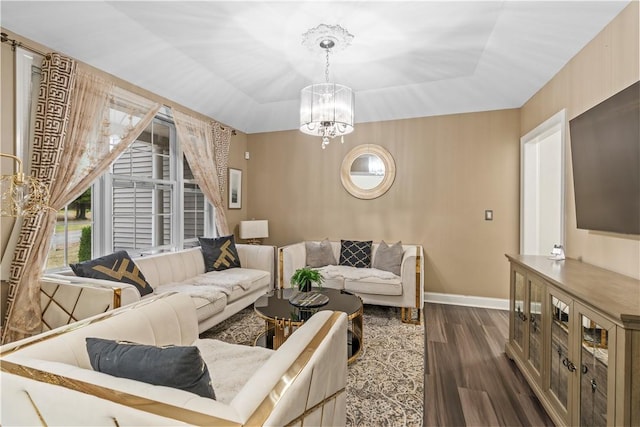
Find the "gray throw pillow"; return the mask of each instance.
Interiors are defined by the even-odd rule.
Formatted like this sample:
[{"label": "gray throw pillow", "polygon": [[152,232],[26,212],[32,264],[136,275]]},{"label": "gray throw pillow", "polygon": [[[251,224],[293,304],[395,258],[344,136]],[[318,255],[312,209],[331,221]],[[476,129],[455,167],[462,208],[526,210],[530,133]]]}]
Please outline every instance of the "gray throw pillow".
[{"label": "gray throw pillow", "polygon": [[373,268],[388,271],[398,276],[401,276],[401,265],[403,253],[402,243],[400,241],[390,247],[383,240],[379,245],[377,249],[373,264]]},{"label": "gray throw pillow", "polygon": [[315,268],[331,265],[336,265],[337,263],[332,248],[332,246],[328,239],[326,239],[320,242],[305,242],[306,254],[306,265]]},{"label": "gray throw pillow", "polygon": [[96,371],[123,378],[131,379],[151,384],[176,388],[197,394],[202,397],[215,399],[215,394],[212,386],[208,369],[200,354],[199,349],[194,346],[171,346],[161,347],[87,337],[86,344],[91,366]]}]

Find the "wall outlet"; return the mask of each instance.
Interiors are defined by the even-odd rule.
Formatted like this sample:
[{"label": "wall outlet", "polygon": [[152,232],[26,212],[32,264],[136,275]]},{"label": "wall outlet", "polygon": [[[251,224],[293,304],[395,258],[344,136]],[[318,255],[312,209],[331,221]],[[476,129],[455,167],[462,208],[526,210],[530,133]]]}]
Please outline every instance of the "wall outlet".
[{"label": "wall outlet", "polygon": [[249,160],[250,158],[250,154],[247,150],[244,154],[244,156],[245,160]]},{"label": "wall outlet", "polygon": [[485,220],[488,221],[492,221],[493,219],[493,211],[491,210],[485,210]]}]

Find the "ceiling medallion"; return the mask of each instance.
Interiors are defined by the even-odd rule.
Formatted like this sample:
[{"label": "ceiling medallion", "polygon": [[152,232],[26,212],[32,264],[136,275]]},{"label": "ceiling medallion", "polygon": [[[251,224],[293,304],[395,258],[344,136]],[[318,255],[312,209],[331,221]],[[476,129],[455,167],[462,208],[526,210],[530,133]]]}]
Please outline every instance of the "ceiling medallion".
[{"label": "ceiling medallion", "polygon": [[344,135],[353,132],[355,99],[352,89],[346,86],[329,82],[329,54],[345,49],[350,45],[354,36],[338,25],[333,26],[321,24],[303,34],[302,44],[313,52],[324,52],[326,58],[325,83],[313,84],[302,89],[301,93],[300,116],[300,131],[306,134],[322,137],[322,147],[324,150],[331,140],[339,135],[344,144]]},{"label": "ceiling medallion", "polygon": [[314,53],[320,52],[324,53],[327,48],[331,49],[332,53],[340,52],[350,45],[354,37],[354,36],[345,29],[339,25],[332,26],[325,24],[321,24],[316,27],[309,30],[302,35],[303,39],[302,44]]}]

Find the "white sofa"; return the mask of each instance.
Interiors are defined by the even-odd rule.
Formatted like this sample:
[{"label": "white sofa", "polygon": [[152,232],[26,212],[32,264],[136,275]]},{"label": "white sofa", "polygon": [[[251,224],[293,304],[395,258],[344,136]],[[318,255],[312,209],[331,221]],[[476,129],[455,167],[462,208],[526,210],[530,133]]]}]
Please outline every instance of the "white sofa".
[{"label": "white sofa", "polygon": [[[372,268],[357,268],[338,266],[330,266],[317,268],[323,274],[324,280],[322,286],[348,291],[359,296],[365,304],[369,304],[400,307],[401,311],[402,321],[406,323],[420,323],[421,311],[424,305],[424,258],[422,245],[402,245],[403,251],[400,276],[395,275]],[[306,243],[304,241],[278,248],[279,287],[291,287],[290,278],[297,269],[306,266]],[[340,258],[341,241],[330,241],[335,259],[339,262]],[[371,257],[373,263],[380,243],[373,243]],[[320,244],[319,240],[312,243]]]},{"label": "white sofa", "polygon": [[[198,338],[198,324],[193,300],[182,294],[164,294],[23,340],[0,347],[1,389],[2,395],[0,423],[5,426],[29,425],[72,426],[214,425],[219,426],[270,425],[274,426],[295,425],[338,426],[346,423],[347,321],[345,313],[323,311],[316,314],[293,334],[277,351]],[[87,336],[157,346],[197,346],[208,369],[216,395],[216,400],[178,389],[108,375],[92,370],[85,342]],[[218,352],[237,356],[225,357]]]},{"label": "white sofa", "polygon": [[[42,283],[43,317],[46,329],[59,326],[68,322],[85,318],[87,313],[94,314],[113,308],[130,304],[157,294],[169,292],[179,292],[189,294],[196,303],[199,331],[203,332],[253,303],[259,297],[273,288],[275,277],[275,246],[236,244],[241,267],[219,271],[205,272],[205,262],[200,247],[141,257],[133,260],[153,289],[153,293],[142,297],[134,285],[106,280],[77,277],[71,270],[57,274],[46,274]],[[82,298],[78,294],[84,288],[101,288],[114,292],[105,303],[112,303],[104,309],[105,300]],[[82,311],[84,315],[67,316],[71,308]],[[80,306],[74,299],[83,300]]]}]

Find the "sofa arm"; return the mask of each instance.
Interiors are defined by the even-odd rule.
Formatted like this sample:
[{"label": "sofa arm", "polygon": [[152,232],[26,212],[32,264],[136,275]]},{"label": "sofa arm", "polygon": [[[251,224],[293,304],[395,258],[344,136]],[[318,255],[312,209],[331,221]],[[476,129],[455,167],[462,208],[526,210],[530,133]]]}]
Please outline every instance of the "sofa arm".
[{"label": "sofa arm", "polygon": [[422,309],[424,302],[424,262],[423,249],[421,245],[406,245],[404,250],[401,267],[401,278],[403,289],[403,294],[409,297],[408,301],[411,301],[411,307]]},{"label": "sofa arm", "polygon": [[247,268],[266,271],[270,273],[270,284],[272,288],[275,283],[275,264],[276,246],[267,245],[236,244],[241,266]]},{"label": "sofa arm", "polygon": [[235,397],[230,404],[240,415],[244,425],[303,425],[332,426],[345,425],[346,419],[347,337],[347,315],[341,312],[321,311],[314,315],[292,334],[249,380]]},{"label": "sofa arm", "polygon": [[[131,284],[106,280],[81,277],[75,276],[71,270],[67,272],[52,274],[47,274],[42,278],[48,282],[57,283],[63,285],[71,285],[89,288],[94,288],[111,291],[114,295],[114,303],[112,308],[116,308],[136,302],[141,300],[141,295],[135,286]],[[117,298],[116,294],[119,294],[119,305],[115,301]]]},{"label": "sofa arm", "polygon": [[279,288],[291,287],[290,279],[296,270],[305,266],[306,264],[306,250],[305,241],[281,247],[278,252],[278,264]]},{"label": "sofa arm", "polygon": [[43,331],[54,329],[60,326],[65,325],[120,307],[122,291],[118,286],[109,287],[95,286],[89,286],[43,277],[40,282],[40,290]]}]

